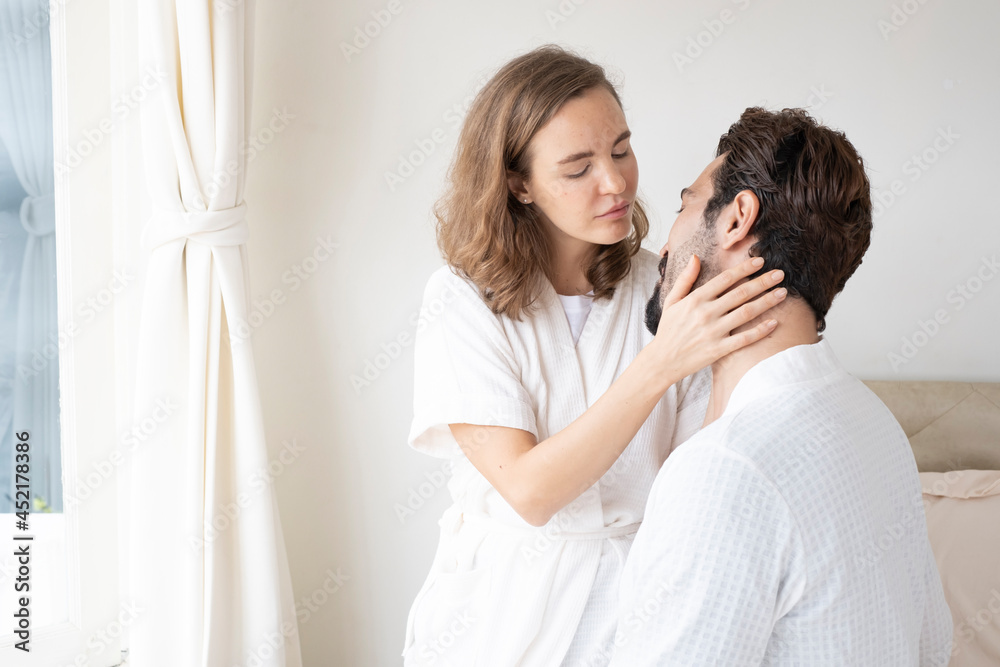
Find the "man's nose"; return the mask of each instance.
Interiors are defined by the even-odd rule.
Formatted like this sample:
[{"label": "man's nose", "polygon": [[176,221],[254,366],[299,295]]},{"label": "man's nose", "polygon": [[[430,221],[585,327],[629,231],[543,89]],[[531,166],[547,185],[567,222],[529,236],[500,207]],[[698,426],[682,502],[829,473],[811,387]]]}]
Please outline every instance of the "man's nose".
[{"label": "man's nose", "polygon": [[669,242],[668,242],[660,249],[659,254],[661,258],[665,256],[669,249]]}]

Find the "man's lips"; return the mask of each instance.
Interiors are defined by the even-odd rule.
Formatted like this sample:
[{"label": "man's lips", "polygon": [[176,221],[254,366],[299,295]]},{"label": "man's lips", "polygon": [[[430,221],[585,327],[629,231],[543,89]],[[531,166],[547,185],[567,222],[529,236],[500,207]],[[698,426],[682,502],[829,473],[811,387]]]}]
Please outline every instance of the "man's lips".
[{"label": "man's lips", "polygon": [[625,215],[630,205],[630,202],[623,202],[623,203],[601,215],[597,216],[598,218],[609,219],[617,218]]}]

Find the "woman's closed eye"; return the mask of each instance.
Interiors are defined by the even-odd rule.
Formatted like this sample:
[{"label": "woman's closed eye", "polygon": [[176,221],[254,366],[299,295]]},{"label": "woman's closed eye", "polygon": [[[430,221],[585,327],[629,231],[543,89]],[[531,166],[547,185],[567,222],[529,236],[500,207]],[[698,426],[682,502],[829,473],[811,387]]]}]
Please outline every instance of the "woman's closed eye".
[{"label": "woman's closed eye", "polygon": [[[583,170],[575,174],[569,174],[568,177],[571,178],[579,178],[586,174],[590,167],[589,163]],[[627,147],[623,152],[619,153],[612,153],[612,157],[615,159],[621,159],[627,157],[629,154]]]}]

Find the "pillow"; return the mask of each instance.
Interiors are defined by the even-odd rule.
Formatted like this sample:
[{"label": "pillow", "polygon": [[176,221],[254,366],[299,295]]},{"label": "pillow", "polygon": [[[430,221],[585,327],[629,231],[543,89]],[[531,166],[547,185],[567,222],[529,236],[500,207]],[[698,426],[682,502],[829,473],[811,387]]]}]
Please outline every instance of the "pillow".
[{"label": "pillow", "polygon": [[945,595],[952,613],[955,629],[950,667],[1000,666],[1000,470],[959,470],[947,472],[925,472],[920,474],[929,538],[939,570]]}]

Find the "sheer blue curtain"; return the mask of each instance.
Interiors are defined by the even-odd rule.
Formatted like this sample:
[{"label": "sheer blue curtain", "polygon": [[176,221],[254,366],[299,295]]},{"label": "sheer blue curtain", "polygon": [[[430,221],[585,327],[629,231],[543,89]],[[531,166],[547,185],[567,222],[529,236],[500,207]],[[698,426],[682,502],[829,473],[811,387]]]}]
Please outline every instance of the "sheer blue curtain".
[{"label": "sheer blue curtain", "polygon": [[[13,400],[11,422],[4,434],[9,438],[10,430],[31,431],[31,495],[43,499],[55,511],[62,511],[62,493],[59,418],[58,356],[52,115],[51,63],[48,23],[49,0],[3,0],[0,4],[0,136],[24,196],[16,208],[17,220],[25,236],[18,283],[16,329],[14,320],[5,320],[3,325],[8,332],[15,331],[15,354],[10,390]],[[8,438],[0,455],[0,479],[10,494],[12,454]],[[0,272],[16,269],[5,263]],[[12,226],[10,217],[4,217],[4,226]],[[14,281],[6,277],[8,286]]]}]

